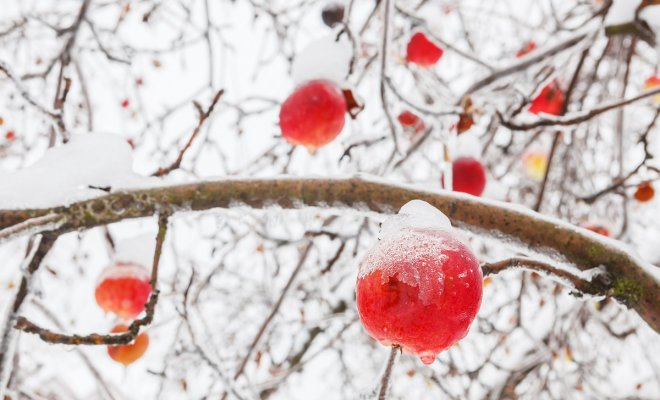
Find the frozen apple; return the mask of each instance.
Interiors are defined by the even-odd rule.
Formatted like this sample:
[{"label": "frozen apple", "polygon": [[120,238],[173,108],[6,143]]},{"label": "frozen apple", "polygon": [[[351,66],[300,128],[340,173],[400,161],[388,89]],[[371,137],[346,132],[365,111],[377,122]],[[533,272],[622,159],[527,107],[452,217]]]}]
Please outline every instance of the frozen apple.
[{"label": "frozen apple", "polygon": [[311,152],[320,147],[327,144],[337,137],[343,128],[345,121],[345,114],[347,110],[347,105],[342,91],[332,82],[323,80],[314,80],[299,86],[284,102],[281,107],[279,116],[282,135],[288,142],[294,145],[302,145],[308,148]]},{"label": "frozen apple", "polygon": [[536,149],[532,149],[525,152],[522,159],[523,169],[526,176],[531,179],[537,181],[541,181],[544,177],[547,169],[548,161],[548,156],[547,152],[540,150]]},{"label": "frozen apple", "polygon": [[533,41],[528,41],[517,51],[516,56],[518,58],[522,57],[531,52],[537,48],[537,44]]},{"label": "frozen apple", "polygon": [[397,215],[384,222],[381,231],[381,239],[366,255],[360,264],[356,288],[357,306],[361,322],[368,334],[385,346],[398,345],[405,352],[416,355],[426,364],[431,364],[439,353],[453,345],[465,336],[480,307],[483,277],[477,260],[465,239],[453,229],[444,215],[427,203],[415,199],[416,214],[407,214],[405,210],[412,202],[403,207]]},{"label": "frozen apple", "polygon": [[333,27],[343,21],[345,10],[343,5],[338,3],[330,3],[323,8],[321,16],[322,16],[323,23],[329,27]]},{"label": "frozen apple", "polygon": [[425,34],[421,32],[418,32],[413,35],[408,43],[407,47],[406,60],[407,62],[416,64],[421,67],[427,68],[432,66],[438,62],[443,55],[444,51],[434,43],[427,38]]},{"label": "frozen apple", "polygon": [[477,159],[470,157],[458,157],[452,164],[452,189],[455,191],[471,194],[475,196],[479,196],[482,194],[486,184],[486,172],[484,166]]},{"label": "frozen apple", "polygon": [[542,88],[540,92],[532,101],[529,108],[529,112],[536,114],[544,113],[551,115],[559,115],[562,113],[564,104],[565,96],[559,84],[555,79]]},{"label": "frozen apple", "polygon": [[610,232],[608,228],[602,225],[593,223],[591,223],[583,225],[583,228],[604,236],[609,237],[610,237]]},{"label": "frozen apple", "polygon": [[419,134],[424,131],[425,127],[424,121],[419,117],[415,114],[409,111],[404,111],[399,114],[397,118],[402,127],[409,137],[413,138]]},{"label": "frozen apple", "polygon": [[[660,77],[656,76],[657,75],[653,75],[651,76],[645,80],[644,87],[645,90],[651,90],[659,87],[660,85]],[[656,104],[660,104],[660,95],[654,96],[654,100]]]},{"label": "frozen apple", "polygon": [[[126,366],[131,364],[141,358],[148,348],[149,342],[149,336],[145,333],[140,333],[132,343],[124,345],[113,345],[107,347],[108,354],[113,360]],[[114,333],[122,333],[128,331],[128,326],[119,324],[114,327],[111,332]]]},{"label": "frozen apple", "polygon": [[95,296],[97,303],[104,311],[113,313],[125,320],[130,320],[134,319],[143,311],[151,292],[150,275],[146,268],[137,264],[127,263],[116,263],[103,271],[95,291]]},{"label": "frozen apple", "polygon": [[655,190],[650,182],[643,182],[637,186],[636,191],[635,189],[634,197],[637,201],[642,202],[647,202],[651,200],[654,196]]}]

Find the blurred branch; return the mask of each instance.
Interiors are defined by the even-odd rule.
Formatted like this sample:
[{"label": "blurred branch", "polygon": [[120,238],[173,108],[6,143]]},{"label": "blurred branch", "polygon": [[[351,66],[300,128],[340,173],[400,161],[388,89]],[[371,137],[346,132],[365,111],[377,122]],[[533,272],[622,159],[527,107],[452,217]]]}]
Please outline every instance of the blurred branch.
[{"label": "blurred branch", "polygon": [[627,99],[612,101],[596,107],[590,110],[571,113],[560,117],[545,116],[531,123],[517,123],[513,121],[505,119],[499,112],[498,115],[502,125],[512,130],[530,130],[535,128],[551,126],[564,126],[573,125],[587,121],[603,113],[626,106],[649,97],[660,94],[660,88],[656,88],[642,93]]},{"label": "blurred branch", "polygon": [[13,328],[15,321],[19,318],[18,315],[26,298],[29,295],[33,279],[37,270],[57,239],[56,235],[47,234],[37,238],[37,243],[31,242],[26,260],[27,264],[23,272],[23,277],[11,307],[3,324],[2,338],[0,344],[0,398],[4,398],[4,394],[12,371],[13,365],[11,361],[14,351],[16,332]]},{"label": "blurred branch", "polygon": [[197,125],[185,145],[179,153],[175,161],[167,167],[158,169],[152,176],[163,176],[168,174],[172,171],[179,168],[186,152],[191,146],[196,137],[198,136],[199,132],[204,124],[213,112],[216,105],[224,93],[224,89],[220,89],[215,95],[207,109],[204,112],[197,103],[194,103],[199,113],[199,119]]}]

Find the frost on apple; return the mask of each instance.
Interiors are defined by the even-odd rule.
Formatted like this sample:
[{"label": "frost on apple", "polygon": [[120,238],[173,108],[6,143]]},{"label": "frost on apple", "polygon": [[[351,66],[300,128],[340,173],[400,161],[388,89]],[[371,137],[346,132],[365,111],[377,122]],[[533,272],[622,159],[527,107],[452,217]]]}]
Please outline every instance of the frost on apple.
[{"label": "frost on apple", "polygon": [[325,80],[333,82],[339,86],[343,86],[348,75],[353,52],[351,44],[345,34],[339,36],[335,33],[313,41],[295,56],[292,66],[292,77],[294,84],[299,85],[312,80]]},{"label": "frost on apple", "polygon": [[151,292],[150,275],[146,268],[138,264],[118,262],[113,265],[105,269],[99,278],[99,282],[95,290],[95,298],[99,307],[105,311],[113,313],[124,320],[134,320],[144,309]]},{"label": "frost on apple", "polygon": [[453,229],[447,217],[428,203],[419,200],[415,200],[403,206],[397,215],[383,222],[378,243],[370,250],[360,264],[356,289],[358,313],[365,330],[375,339],[385,345],[399,345],[405,352],[416,355],[426,364],[431,364],[440,352],[447,349],[465,336],[479,309],[482,295],[482,275],[478,262],[465,238]]}]

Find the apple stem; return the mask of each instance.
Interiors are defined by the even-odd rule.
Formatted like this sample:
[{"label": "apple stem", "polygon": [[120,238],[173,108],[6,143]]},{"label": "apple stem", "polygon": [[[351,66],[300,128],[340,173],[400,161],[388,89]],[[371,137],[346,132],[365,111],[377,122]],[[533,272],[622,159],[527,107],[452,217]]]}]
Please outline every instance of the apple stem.
[{"label": "apple stem", "polygon": [[401,347],[398,345],[392,345],[390,354],[387,361],[384,372],[381,379],[379,395],[378,396],[378,400],[385,400],[387,396],[387,393],[391,374],[397,355],[401,351]]}]

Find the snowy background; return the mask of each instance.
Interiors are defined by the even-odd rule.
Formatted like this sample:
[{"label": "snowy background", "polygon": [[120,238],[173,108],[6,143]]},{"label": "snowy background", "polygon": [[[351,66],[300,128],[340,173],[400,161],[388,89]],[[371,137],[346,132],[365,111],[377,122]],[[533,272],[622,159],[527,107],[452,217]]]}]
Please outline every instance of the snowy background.
[{"label": "snowy background", "polygon": [[[568,114],[643,92],[645,79],[658,72],[658,49],[639,38],[628,63],[631,36],[605,37],[604,26],[630,22],[639,1],[588,1],[477,0],[395,1],[387,54],[387,108],[394,117],[404,110],[416,111],[432,130],[420,143],[395,126],[403,156],[395,153],[381,96],[382,7],[370,0],[351,2],[348,23],[354,42],[323,24],[320,14],[327,1],[299,0],[276,1],[242,0],[129,1],[93,0],[78,30],[62,75],[73,82],[62,112],[70,141],[64,146],[57,125],[22,94],[15,82],[0,71],[0,209],[56,206],[106,193],[89,187],[135,188],[226,177],[333,176],[366,173],[432,190],[441,189],[441,175],[451,168],[447,160],[462,154],[477,155],[489,169],[485,197],[534,207],[541,183],[525,174],[522,159],[529,148],[547,153],[558,128],[512,131],[498,124],[497,111],[521,123],[539,120],[524,109],[542,84],[553,78],[568,86],[582,53],[588,52]],[[389,351],[362,331],[353,302],[358,261],[377,239],[381,218],[322,209],[288,211],[236,209],[178,214],[172,218],[158,279],[162,293],[154,322],[147,329],[151,344],[145,356],[127,369],[108,358],[105,347],[49,345],[26,333],[19,336],[10,399],[218,399],[302,255],[300,249],[312,241],[302,270],[234,388],[244,399],[370,399]],[[468,337],[427,367],[411,355],[400,358],[392,379],[392,397],[408,399],[464,398],[585,399],[660,398],[660,337],[633,312],[600,298],[578,300],[546,277],[513,271],[487,278],[481,310]],[[622,119],[617,109],[580,124],[564,127],[540,211],[576,225],[602,224],[649,263],[660,264],[660,215],[657,198],[644,204],[631,199],[637,182],[659,178],[660,164],[644,155],[660,153],[657,127],[644,134],[658,108],[652,97],[627,106]],[[118,259],[129,258],[149,265],[157,223],[148,217],[61,236],[36,277],[36,292],[21,312],[40,325],[68,333],[108,332],[114,324],[113,316],[104,314],[94,301],[94,288],[103,269]],[[0,62],[9,67],[31,99],[52,110],[64,52],[82,1],[0,0]],[[279,105],[300,82],[322,76],[352,89],[366,105],[356,120],[348,118],[340,137],[313,155],[282,140],[278,124]],[[530,40],[542,51],[583,33],[586,39],[474,93],[475,125],[459,137],[455,130],[462,94],[482,77],[520,61],[514,55]],[[7,313],[19,282],[29,238],[23,237],[0,243],[0,309]],[[414,29],[424,29],[452,46],[435,67],[425,70],[405,63],[405,46]],[[174,161],[198,122],[195,100],[204,110],[220,88],[226,91],[178,168],[161,179],[149,175]],[[496,261],[525,251],[491,237],[468,237],[481,261]],[[643,162],[643,166],[620,187],[590,203],[580,200],[610,185]],[[660,22],[655,5],[641,13],[653,30]]]}]

